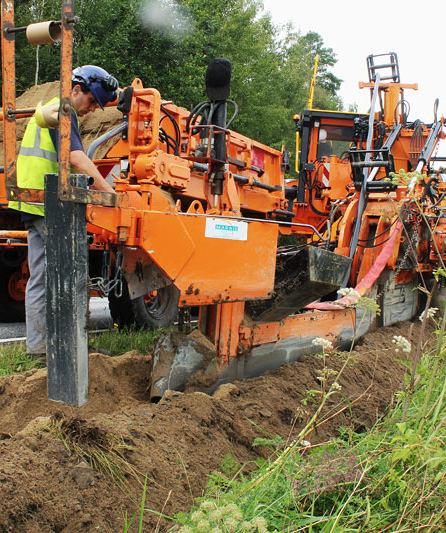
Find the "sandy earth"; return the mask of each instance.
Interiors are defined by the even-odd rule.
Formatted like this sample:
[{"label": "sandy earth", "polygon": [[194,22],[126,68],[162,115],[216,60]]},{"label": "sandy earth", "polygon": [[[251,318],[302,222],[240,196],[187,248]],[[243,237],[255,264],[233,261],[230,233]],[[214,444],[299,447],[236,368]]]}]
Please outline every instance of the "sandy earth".
[{"label": "sandy earth", "polygon": [[[46,400],[46,370],[42,369],[0,379],[0,532],[39,532],[122,531],[125,511],[135,513],[141,493],[141,479],[148,477],[148,507],[169,515],[189,508],[195,496],[202,494],[208,474],[219,467],[227,454],[244,464],[269,451],[252,445],[255,438],[281,436],[288,440],[293,438],[308,420],[316,405],[303,405],[307,390],[319,388],[317,375],[323,364],[322,357],[311,357],[279,369],[261,377],[223,386],[212,396],[197,392],[167,394],[158,405],[149,404],[147,390],[152,356],[130,353],[114,358],[99,354],[90,354],[90,402],[78,410]],[[352,353],[345,371],[340,379],[341,391],[332,397],[322,415],[318,428],[307,438],[313,443],[335,436],[342,425],[360,431],[370,427],[386,409],[402,380],[402,366],[392,344],[392,335],[408,335],[409,324],[403,324],[370,333]],[[108,457],[117,457],[118,475],[113,476],[91,458],[99,450],[105,451]],[[166,530],[169,523],[148,512],[146,516],[146,531]],[[346,354],[327,356],[327,367],[337,370],[344,364]]]}]

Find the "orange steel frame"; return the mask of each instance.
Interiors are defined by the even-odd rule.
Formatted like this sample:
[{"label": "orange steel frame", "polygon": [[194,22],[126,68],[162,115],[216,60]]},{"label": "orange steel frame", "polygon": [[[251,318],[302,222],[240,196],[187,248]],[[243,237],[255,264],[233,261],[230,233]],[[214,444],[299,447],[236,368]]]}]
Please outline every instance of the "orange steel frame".
[{"label": "orange steel frame", "polygon": [[[33,109],[16,110],[15,56],[14,7],[14,1],[5,2],[1,1],[1,21],[2,85],[2,105],[3,109],[0,113],[0,120],[3,124],[4,164],[3,171],[0,175],[0,212],[8,206],[8,201],[13,200],[42,203],[44,194],[43,190],[27,189],[17,187],[16,164],[16,119],[30,117],[35,113]],[[115,205],[116,199],[115,195],[91,190],[85,191],[72,186],[69,179],[70,173],[69,152],[71,120],[71,106],[70,101],[72,68],[73,28],[77,19],[74,15],[74,0],[64,0],[62,4],[61,19],[61,34],[60,103],[60,121],[59,196],[61,200],[104,205]],[[2,230],[0,234],[0,248],[26,247],[26,232]],[[8,284],[10,294],[13,299],[24,299],[23,281],[26,280],[27,262],[25,261],[18,272],[11,279]],[[9,217],[3,214],[0,218],[1,223]]]},{"label": "orange steel frame", "polygon": [[[5,2],[1,2],[2,31],[1,36],[2,58],[2,88],[4,149],[4,167],[7,195],[8,200],[20,200],[30,202],[43,202],[43,191],[39,190],[19,188],[17,184],[16,169],[16,117],[27,117],[28,113],[16,113],[15,58],[15,34],[7,30],[14,29],[14,1]],[[69,179],[70,173],[69,151],[70,143],[71,113],[70,95],[71,91],[72,61],[73,43],[73,28],[76,21],[73,0],[63,0],[61,15],[61,30],[60,105],[59,120],[60,142],[59,167],[59,196],[61,200],[114,206],[116,199],[113,194],[96,191],[85,191],[72,186]],[[5,199],[5,186],[0,191],[0,201]]]}]

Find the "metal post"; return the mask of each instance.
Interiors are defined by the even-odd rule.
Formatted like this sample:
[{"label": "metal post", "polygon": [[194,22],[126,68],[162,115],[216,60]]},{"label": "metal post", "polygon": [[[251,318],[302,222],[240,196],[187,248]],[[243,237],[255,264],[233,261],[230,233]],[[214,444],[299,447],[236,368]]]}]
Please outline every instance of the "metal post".
[{"label": "metal post", "polygon": [[[86,226],[86,204],[58,200],[58,174],[50,174],[46,176],[45,193],[45,217],[47,229],[46,265],[46,302],[48,377],[48,399],[64,402],[76,406],[81,406],[87,402],[88,390],[88,348],[87,325],[88,299],[88,248]],[[75,187],[87,189],[87,176],[81,175],[70,176]]]},{"label": "metal post", "polygon": [[8,200],[13,199],[10,193],[11,188],[15,191],[17,187],[16,174],[16,116],[9,113],[15,110],[16,104],[15,54],[15,35],[7,33],[8,28],[14,27],[14,3],[1,1],[1,48],[2,70],[2,103],[4,119],[3,123],[4,169],[6,184],[8,191]]}]

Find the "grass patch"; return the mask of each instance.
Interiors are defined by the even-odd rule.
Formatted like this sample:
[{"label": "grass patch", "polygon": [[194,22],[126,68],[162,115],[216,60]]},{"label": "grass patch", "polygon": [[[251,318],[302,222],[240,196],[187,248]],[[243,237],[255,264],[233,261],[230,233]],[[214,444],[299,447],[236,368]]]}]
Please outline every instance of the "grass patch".
[{"label": "grass patch", "polygon": [[235,532],[253,531],[262,532],[350,532],[377,531],[407,532],[412,531],[443,531],[446,520],[446,346],[443,323],[438,335],[437,347],[414,359],[416,364],[410,371],[406,380],[406,389],[397,395],[395,407],[383,419],[367,432],[359,434],[346,430],[336,439],[314,447],[308,442],[314,425],[307,425],[296,440],[268,461],[259,461],[259,468],[251,477],[240,471],[234,476],[223,471],[211,474],[205,496],[199,499],[193,509],[176,517],[180,533],[193,533],[202,531]]},{"label": "grass patch", "polygon": [[41,362],[26,354],[26,347],[24,343],[14,343],[14,344],[0,345],[0,376],[6,376],[25,371],[41,367]]},{"label": "grass patch", "polygon": [[119,355],[134,350],[143,355],[151,354],[159,337],[168,331],[167,329],[147,330],[120,329],[122,330],[112,330],[89,336],[89,343],[90,349],[109,355]]},{"label": "grass patch", "polygon": [[[160,336],[168,331],[167,329],[149,330],[127,330],[112,330],[96,334],[89,336],[89,345],[91,350],[110,355],[119,355],[134,350],[143,355],[152,353],[155,345]],[[6,376],[42,367],[42,363],[31,356],[27,355],[25,343],[8,344],[0,345],[0,376]]]},{"label": "grass patch", "polygon": [[112,479],[124,492],[129,493],[129,477],[139,481],[141,476],[130,463],[125,456],[134,448],[120,436],[110,434],[93,425],[89,425],[86,420],[75,418],[66,418],[61,414],[55,414],[47,431],[60,441],[68,451],[87,463],[92,469]]}]

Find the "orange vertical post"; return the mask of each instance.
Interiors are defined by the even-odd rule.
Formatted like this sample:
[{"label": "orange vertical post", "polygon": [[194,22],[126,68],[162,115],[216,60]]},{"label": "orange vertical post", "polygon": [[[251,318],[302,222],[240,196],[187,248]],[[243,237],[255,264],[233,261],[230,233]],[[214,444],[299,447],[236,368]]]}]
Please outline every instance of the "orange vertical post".
[{"label": "orange vertical post", "polygon": [[2,69],[2,102],[4,117],[3,123],[4,163],[4,169],[8,194],[8,198],[10,198],[9,189],[16,189],[17,185],[16,180],[16,117],[14,113],[16,105],[15,66],[15,33],[7,31],[14,26],[14,2],[10,1],[1,1],[1,28],[2,32],[1,39]]},{"label": "orange vertical post", "polygon": [[221,310],[221,315],[219,331],[217,342],[217,354],[220,360],[221,361],[227,363],[231,357],[237,356],[237,350],[239,342],[239,331],[241,323],[244,317],[244,302],[234,302],[232,303],[228,303],[220,304]]},{"label": "orange vertical post", "polygon": [[240,327],[244,317],[245,302],[232,302],[206,306],[206,311],[200,310],[199,321],[201,330],[215,345],[219,362],[227,364],[231,357],[236,357],[238,353]]},{"label": "orange vertical post", "polygon": [[73,48],[72,37],[74,18],[74,9],[73,0],[63,0],[62,6],[61,21],[62,44],[61,49],[60,80],[60,122],[59,126],[60,138],[59,169],[59,199],[66,199],[69,195],[69,190],[72,186],[69,184],[70,168],[70,144],[71,122],[71,105],[70,101],[72,70],[72,54]]}]

